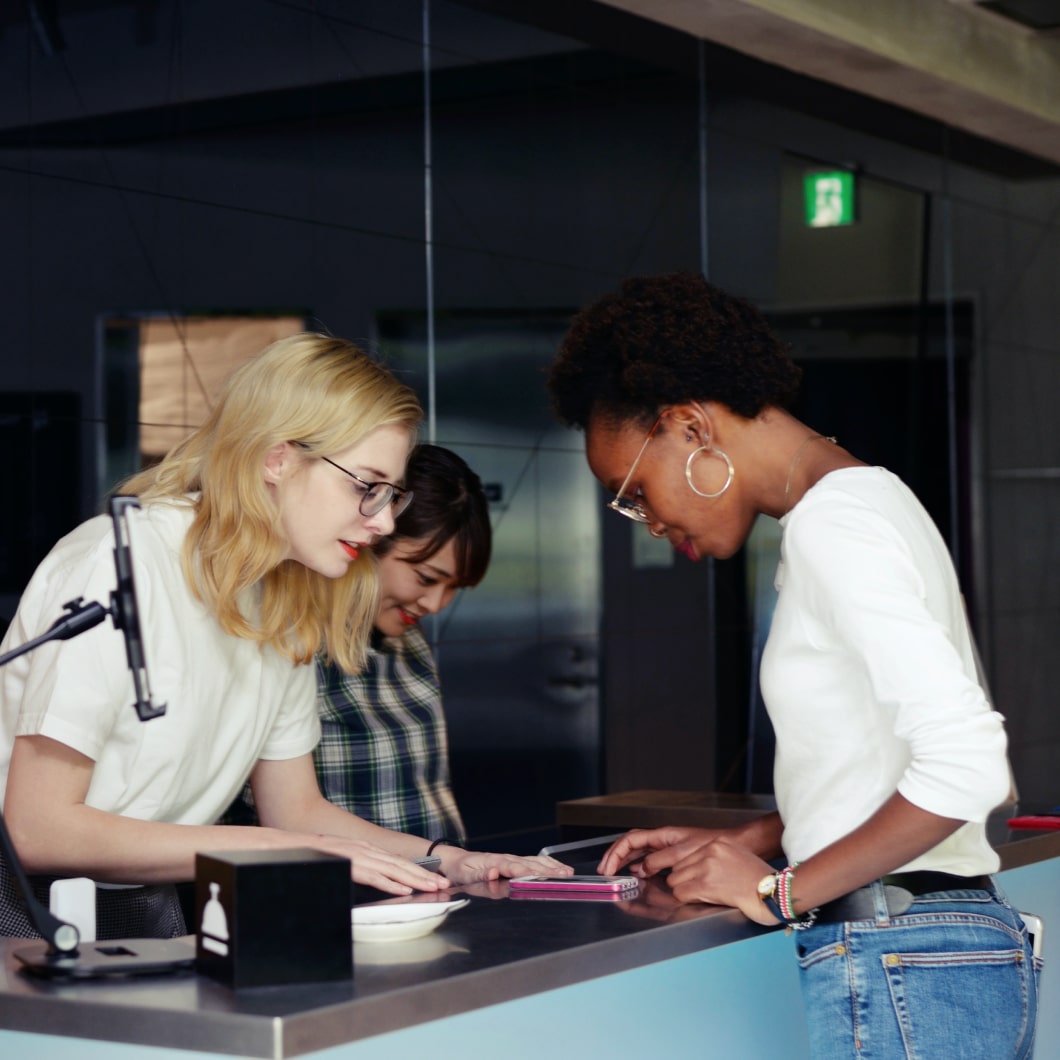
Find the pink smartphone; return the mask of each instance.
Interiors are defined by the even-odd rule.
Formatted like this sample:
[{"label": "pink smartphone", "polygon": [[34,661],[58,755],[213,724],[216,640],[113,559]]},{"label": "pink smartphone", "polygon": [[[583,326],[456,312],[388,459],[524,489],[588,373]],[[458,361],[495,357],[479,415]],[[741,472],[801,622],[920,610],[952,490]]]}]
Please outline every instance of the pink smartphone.
[{"label": "pink smartphone", "polygon": [[515,891],[561,891],[607,893],[622,893],[637,890],[639,883],[636,877],[627,876],[578,875],[552,877],[548,876],[529,876],[510,879],[510,890]]},{"label": "pink smartphone", "polygon": [[559,902],[623,903],[635,900],[640,890],[628,889],[620,892],[598,891],[580,891],[568,888],[551,890],[523,889],[509,890],[509,900],[520,902],[532,901],[537,902],[548,901]]}]

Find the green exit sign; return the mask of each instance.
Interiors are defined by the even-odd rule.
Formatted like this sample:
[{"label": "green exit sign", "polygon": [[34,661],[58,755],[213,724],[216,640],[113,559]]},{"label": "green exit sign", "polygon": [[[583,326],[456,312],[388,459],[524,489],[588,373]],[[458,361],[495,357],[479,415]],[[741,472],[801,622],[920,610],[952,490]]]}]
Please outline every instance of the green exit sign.
[{"label": "green exit sign", "polygon": [[812,227],[830,227],[852,224],[855,219],[855,187],[854,174],[849,171],[836,171],[808,173],[804,177],[804,198],[806,224]]}]

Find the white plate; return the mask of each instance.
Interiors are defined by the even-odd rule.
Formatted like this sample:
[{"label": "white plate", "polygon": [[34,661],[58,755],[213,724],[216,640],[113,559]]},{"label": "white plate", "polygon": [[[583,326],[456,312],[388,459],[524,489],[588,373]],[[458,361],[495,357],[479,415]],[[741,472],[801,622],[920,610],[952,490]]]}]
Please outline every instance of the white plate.
[{"label": "white plate", "polygon": [[450,913],[468,904],[468,897],[446,902],[431,902],[354,906],[351,911],[352,936],[355,941],[372,942],[404,940],[418,938],[429,934],[442,924]]}]

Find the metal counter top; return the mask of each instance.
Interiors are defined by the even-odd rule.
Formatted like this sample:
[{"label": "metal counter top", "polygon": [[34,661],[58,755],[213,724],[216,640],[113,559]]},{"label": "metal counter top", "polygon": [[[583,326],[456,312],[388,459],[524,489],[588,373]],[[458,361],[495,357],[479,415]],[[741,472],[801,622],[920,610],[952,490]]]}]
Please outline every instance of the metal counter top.
[{"label": "metal counter top", "polygon": [[[353,981],[235,991],[191,972],[116,980],[48,981],[27,976],[13,954],[26,940],[0,939],[0,1020],[1,1029],[254,1057],[292,1057],[723,945],[775,930],[751,924],[736,911],[724,907],[678,905],[663,884],[648,880],[633,900],[604,901],[509,898],[506,882],[453,889],[472,898],[468,906],[454,912],[435,933],[416,940],[354,944],[355,971]],[[1060,833],[1013,833],[999,846],[1004,870],[1060,857]]]},{"label": "metal counter top", "polygon": [[44,980],[27,975],[13,954],[26,940],[0,939],[0,1028],[254,1057],[291,1057],[709,948],[771,930],[751,925],[736,911],[720,907],[678,905],[663,885],[648,881],[633,900],[604,901],[509,898],[507,883],[453,889],[472,898],[469,905],[453,913],[436,932],[417,940],[354,944],[355,971],[353,981],[233,990],[193,972],[151,977],[69,981]]}]

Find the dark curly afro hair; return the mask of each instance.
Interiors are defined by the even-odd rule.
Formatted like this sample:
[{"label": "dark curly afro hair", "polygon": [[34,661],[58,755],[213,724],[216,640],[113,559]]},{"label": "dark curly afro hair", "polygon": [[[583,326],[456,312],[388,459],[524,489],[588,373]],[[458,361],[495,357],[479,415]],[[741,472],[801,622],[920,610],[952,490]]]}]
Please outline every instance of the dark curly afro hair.
[{"label": "dark curly afro hair", "polygon": [[747,300],[726,293],[697,274],[684,272],[626,279],[618,292],[606,295],[576,313],[548,375],[547,386],[557,418],[566,425],[586,429],[591,416],[613,422],[653,420],[661,407],[690,400],[718,401],[745,418],[754,418],[767,406],[789,407],[796,395],[802,372],[789,357],[787,346],[770,329],[761,312]]}]

